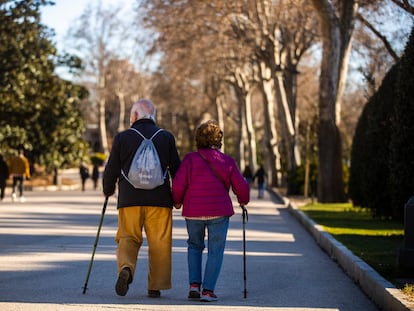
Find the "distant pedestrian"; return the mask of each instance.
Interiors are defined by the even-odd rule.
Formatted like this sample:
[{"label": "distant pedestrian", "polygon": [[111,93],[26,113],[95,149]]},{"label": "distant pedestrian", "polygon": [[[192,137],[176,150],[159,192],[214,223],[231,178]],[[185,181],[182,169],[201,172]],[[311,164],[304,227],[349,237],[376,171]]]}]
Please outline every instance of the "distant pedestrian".
[{"label": "distant pedestrian", "polygon": [[249,185],[252,183],[253,179],[253,173],[249,165],[246,165],[244,170],[243,173],[243,177],[245,178]]},{"label": "distant pedestrian", "polygon": [[94,190],[96,190],[98,185],[99,176],[100,172],[99,171],[99,167],[96,163],[95,165],[94,163],[92,173],[92,177],[94,188]]},{"label": "distant pedestrian", "polygon": [[3,157],[4,156],[0,154],[0,200],[3,201],[5,193],[5,189],[7,180],[9,177],[9,170],[8,166]]},{"label": "distant pedestrian", "polygon": [[10,162],[10,173],[13,178],[12,200],[15,201],[17,198],[17,189],[19,194],[19,198],[21,202],[24,202],[25,200],[23,193],[24,189],[24,183],[25,179],[30,179],[30,168],[28,159],[25,157],[22,149],[18,150],[18,154],[13,157]]},{"label": "distant pedestrian", "polygon": [[[234,214],[232,200],[229,194],[230,187],[235,194],[239,203],[244,205],[249,202],[249,185],[243,177],[234,159],[220,151],[223,134],[218,125],[215,121],[211,120],[201,124],[197,129],[195,137],[198,151],[186,154],[173,180],[172,191],[176,209],[183,205],[182,214],[185,218],[187,227],[188,237],[187,241],[189,282],[189,289],[188,298],[194,298],[207,302],[214,301],[218,299],[214,292],[217,280],[219,276],[223,260],[229,222],[229,218]],[[208,238],[208,253],[203,277],[202,272],[202,260],[205,243],[206,229]]]},{"label": "distant pedestrian", "polygon": [[254,180],[255,179],[257,178],[258,190],[258,198],[264,198],[265,182],[265,178],[266,176],[265,171],[263,165],[260,165],[259,169],[256,172],[254,176]]},{"label": "distant pedestrian", "polygon": [[85,191],[85,187],[86,181],[90,176],[89,169],[85,163],[83,161],[80,166],[79,171],[81,179],[82,187],[82,191]]}]

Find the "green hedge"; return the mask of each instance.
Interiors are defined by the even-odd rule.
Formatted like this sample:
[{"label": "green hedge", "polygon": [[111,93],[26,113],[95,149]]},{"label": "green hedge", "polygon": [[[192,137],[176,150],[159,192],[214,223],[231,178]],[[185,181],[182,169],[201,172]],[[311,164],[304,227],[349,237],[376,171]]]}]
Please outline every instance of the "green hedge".
[{"label": "green hedge", "polygon": [[403,218],[403,206],[414,193],[414,75],[414,27],[403,55],[398,65],[397,89],[398,89],[395,100],[390,146],[390,184],[393,212],[393,216],[397,218]]},{"label": "green hedge", "polygon": [[350,181],[349,186],[349,194],[355,206],[369,207],[377,216],[386,217],[391,216],[390,205],[390,196],[388,187],[389,173],[388,165],[389,161],[389,150],[391,119],[393,108],[393,99],[395,96],[395,84],[397,72],[397,66],[394,66],[385,77],[379,89],[369,100],[364,108],[356,128],[351,153]]},{"label": "green hedge", "polygon": [[412,74],[414,70],[413,30],[404,54],[400,61],[390,69],[377,92],[370,98],[364,109],[358,122],[353,141],[350,174],[349,193],[354,205],[370,208],[375,216],[391,218],[403,220],[403,205],[413,193],[414,183],[414,103],[413,99],[414,81]]}]

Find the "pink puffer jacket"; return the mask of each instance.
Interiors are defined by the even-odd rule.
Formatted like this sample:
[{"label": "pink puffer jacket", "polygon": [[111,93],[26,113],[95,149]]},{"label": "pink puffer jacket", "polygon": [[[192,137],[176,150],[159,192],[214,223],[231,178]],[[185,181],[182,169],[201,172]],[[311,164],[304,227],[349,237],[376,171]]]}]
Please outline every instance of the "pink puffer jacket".
[{"label": "pink puffer jacket", "polygon": [[[244,205],[249,202],[250,189],[248,184],[240,172],[235,160],[229,156],[216,149],[199,149],[206,159],[203,159],[198,152],[191,152],[185,156],[173,180],[172,189],[173,199],[175,203],[183,204],[182,216],[187,217],[214,216],[230,216],[234,214],[232,202],[229,193],[230,186],[231,187],[239,203]],[[225,183],[221,182],[206,162],[206,160],[214,167],[216,172]]]}]

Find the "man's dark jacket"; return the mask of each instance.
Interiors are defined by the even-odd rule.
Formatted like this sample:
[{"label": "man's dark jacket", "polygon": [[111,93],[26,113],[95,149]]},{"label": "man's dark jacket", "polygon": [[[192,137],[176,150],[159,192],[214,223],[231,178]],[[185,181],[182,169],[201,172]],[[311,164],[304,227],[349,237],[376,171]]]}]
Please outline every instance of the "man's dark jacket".
[{"label": "man's dark jacket", "polygon": [[[153,206],[168,207],[172,208],[173,204],[171,192],[171,188],[169,174],[173,179],[180,164],[180,159],[176,147],[174,136],[169,132],[165,130],[161,131],[153,138],[153,142],[158,152],[163,171],[168,168],[169,176],[168,173],[163,185],[151,190],[137,189],[132,186],[121,174],[121,168],[127,176],[130,165],[136,151],[143,139],[139,134],[129,129],[117,134],[114,138],[112,148],[103,175],[103,191],[106,196],[111,196],[115,191],[117,181],[118,183],[118,208],[134,206]],[[147,119],[139,119],[131,125],[143,134],[146,138],[150,138],[159,128],[154,121]]]}]

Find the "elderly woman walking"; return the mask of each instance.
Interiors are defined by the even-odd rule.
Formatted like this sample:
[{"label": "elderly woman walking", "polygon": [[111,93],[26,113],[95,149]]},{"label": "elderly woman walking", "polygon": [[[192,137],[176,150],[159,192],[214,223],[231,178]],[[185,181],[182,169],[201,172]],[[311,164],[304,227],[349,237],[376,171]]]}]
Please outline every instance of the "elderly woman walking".
[{"label": "elderly woman walking", "polygon": [[[189,153],[185,156],[174,178],[172,188],[174,204],[177,209],[183,207],[182,214],[186,221],[188,236],[188,267],[190,288],[188,298],[209,302],[218,300],[214,292],[217,280],[219,276],[223,260],[225,245],[229,223],[229,219],[234,213],[233,205],[229,193],[231,187],[240,205],[246,205],[249,201],[250,188],[247,182],[241,173],[234,159],[220,151],[222,143],[223,133],[215,121],[211,120],[202,124],[197,128],[195,138],[198,151]],[[208,254],[203,277],[202,272],[202,254],[205,247],[204,241],[207,229],[208,235]]]}]

